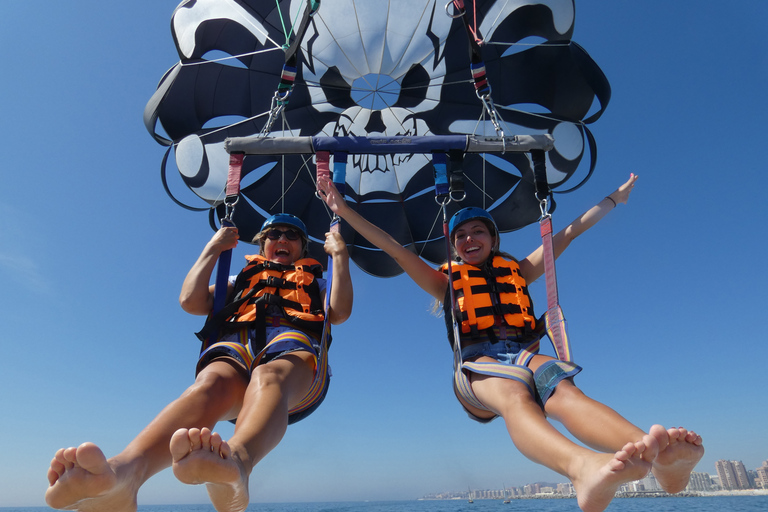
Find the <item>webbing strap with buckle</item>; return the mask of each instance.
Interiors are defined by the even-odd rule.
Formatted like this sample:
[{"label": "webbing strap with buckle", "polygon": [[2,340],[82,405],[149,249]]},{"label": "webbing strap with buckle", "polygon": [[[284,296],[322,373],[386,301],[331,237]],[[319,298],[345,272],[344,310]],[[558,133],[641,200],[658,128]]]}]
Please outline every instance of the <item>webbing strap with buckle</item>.
[{"label": "webbing strap with buckle", "polygon": [[[226,186],[226,196],[224,201],[225,215],[221,220],[221,227],[235,227],[233,220],[234,210],[239,198],[240,186],[244,156],[244,152],[232,152],[229,157],[229,167]],[[232,250],[230,249],[220,253],[217,264],[213,303],[213,307],[209,318],[217,316],[224,307],[228,289]],[[207,332],[201,348],[201,354],[212,344],[217,341],[219,333],[218,327],[213,327]]]},{"label": "webbing strap with buckle", "polygon": [[536,150],[531,152],[534,168],[534,174],[537,198],[540,203],[542,216],[539,222],[543,253],[548,309],[544,316],[547,333],[554,347],[558,359],[565,361],[572,361],[572,352],[567,334],[565,318],[559,303],[553,242],[551,216],[547,209],[547,199],[550,194],[550,190],[546,178],[546,161],[544,152]]}]

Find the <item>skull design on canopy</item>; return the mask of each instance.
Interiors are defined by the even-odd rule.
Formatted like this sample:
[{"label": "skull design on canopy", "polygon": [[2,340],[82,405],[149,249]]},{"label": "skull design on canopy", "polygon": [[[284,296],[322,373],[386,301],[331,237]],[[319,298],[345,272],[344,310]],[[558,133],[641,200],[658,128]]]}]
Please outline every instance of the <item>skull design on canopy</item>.
[{"label": "skull design on canopy", "polygon": [[[471,83],[467,34],[461,21],[447,16],[448,6],[434,0],[336,0],[323,2],[303,34],[295,84],[282,115],[271,127],[270,136],[311,135],[397,135],[496,134]],[[226,180],[228,157],[222,146],[225,137],[257,135],[264,128],[284,61],[286,37],[283,29],[297,26],[307,3],[285,0],[273,4],[252,0],[188,0],[175,9],[172,26],[181,61],[166,74],[145,110],[145,123],[155,139],[171,148],[185,184],[212,207],[219,206]],[[600,69],[576,43],[570,41],[574,22],[574,0],[466,0],[470,25],[483,40],[481,46],[494,101],[506,135],[550,133],[555,139],[555,149],[548,153],[548,178],[551,188],[562,187],[582,167],[588,178],[595,161],[594,141],[586,125],[600,117],[611,91]],[[353,156],[347,166],[346,193],[349,201],[360,213],[432,262],[442,262],[446,257],[441,239],[430,154]],[[283,211],[302,217],[314,242],[323,241],[330,217],[323,203],[315,198],[311,155],[249,156],[245,158],[243,186],[234,219],[245,241],[255,234],[266,216]],[[481,206],[491,211],[501,231],[515,230],[537,220],[540,210],[533,194],[530,160],[522,153],[466,155],[463,162],[467,195],[464,201],[449,207],[454,210],[466,206]],[[343,229],[353,260],[367,272],[385,277],[401,272],[395,263],[352,232]],[[320,243],[311,243],[311,253],[323,255]],[[167,136],[157,133],[158,119]]]}]

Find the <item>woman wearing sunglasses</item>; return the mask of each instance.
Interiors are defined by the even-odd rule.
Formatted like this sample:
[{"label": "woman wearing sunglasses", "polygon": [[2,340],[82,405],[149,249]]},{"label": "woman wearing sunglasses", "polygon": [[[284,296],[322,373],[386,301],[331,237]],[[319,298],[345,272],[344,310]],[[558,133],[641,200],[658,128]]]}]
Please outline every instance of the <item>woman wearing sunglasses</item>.
[{"label": "woman wearing sunglasses", "polygon": [[[303,221],[289,214],[278,214],[267,219],[254,241],[261,247],[258,255],[246,256],[247,264],[237,276],[230,277],[226,304],[219,315],[210,315],[200,337],[217,332],[212,344],[200,355],[195,383],[164,409],[119,455],[108,459],[93,442],[57,451],[51,465],[46,500],[50,507],[94,511],[136,511],[138,489],[148,478],[171,465],[178,480],[190,484],[205,483],[216,511],[245,511],[249,501],[248,477],[256,464],[280,442],[288,426],[311,414],[324,399],[329,377],[327,367],[318,359],[323,321],[326,315],[332,324],[342,324],[351,314],[353,295],[346,245],[338,233],[326,233],[325,249],[334,262],[329,310],[325,311],[326,287],[320,263],[307,257],[307,235]],[[214,234],[185,278],[180,295],[181,308],[192,314],[207,315],[212,312],[215,287],[208,285],[220,254],[238,245],[238,233],[235,227],[223,227]],[[235,432],[227,442],[210,430],[221,420],[235,421]]]}]

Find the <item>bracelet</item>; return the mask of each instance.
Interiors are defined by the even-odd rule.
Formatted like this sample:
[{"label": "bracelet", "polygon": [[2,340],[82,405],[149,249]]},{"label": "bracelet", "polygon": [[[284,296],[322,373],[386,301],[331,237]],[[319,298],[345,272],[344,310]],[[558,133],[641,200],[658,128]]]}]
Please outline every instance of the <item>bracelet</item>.
[{"label": "bracelet", "polygon": [[614,207],[613,205],[614,209],[617,205],[616,201],[611,198],[610,196],[606,196],[605,199],[608,199],[613,203]]}]

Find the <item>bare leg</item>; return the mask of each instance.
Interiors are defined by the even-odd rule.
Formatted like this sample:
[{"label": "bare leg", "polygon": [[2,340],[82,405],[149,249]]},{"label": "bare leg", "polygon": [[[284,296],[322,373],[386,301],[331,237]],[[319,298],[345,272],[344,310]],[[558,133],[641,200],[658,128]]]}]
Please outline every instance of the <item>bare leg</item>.
[{"label": "bare leg", "polygon": [[198,426],[212,426],[220,419],[236,413],[241,404],[241,398],[246,388],[245,379],[228,363],[214,362],[201,372],[195,382],[176,400],[163,409],[153,421],[117,456],[107,459],[99,448],[93,443],[85,443],[77,448],[62,449],[57,452],[48,471],[49,487],[46,493],[46,503],[53,508],[79,510],[85,512],[134,512],[137,507],[136,499],[140,486],[153,475],[171,465],[172,460],[168,445],[173,433],[181,427]]},{"label": "bare leg", "polygon": [[651,468],[650,460],[657,454],[657,440],[649,435],[641,435],[637,441],[626,443],[613,454],[597,453],[574,443],[565,437],[548,422],[543,411],[530,394],[525,386],[518,382],[506,379],[473,375],[472,380],[473,391],[486,406],[497,412],[503,417],[513,443],[526,457],[567,477],[571,480],[577,493],[579,506],[584,512],[600,512],[607,507],[619,486],[623,483],[643,478]]},{"label": "bare leg", "polygon": [[660,448],[659,455],[653,464],[653,473],[662,488],[669,493],[681,492],[688,484],[691,473],[704,454],[704,449],[701,436],[682,427],[666,429],[659,425],[654,425],[649,433],[657,438]]},{"label": "bare leg", "polygon": [[[587,396],[573,383],[572,378],[561,381],[545,405],[545,414],[563,424],[567,430],[583,443],[596,450],[604,452],[614,452],[622,449],[627,442],[634,442],[642,439],[646,432],[631,423],[613,409]],[[534,372],[542,363],[553,359],[548,356],[536,355],[531,363],[530,367]],[[658,452],[658,448],[655,448],[642,456],[647,460],[653,460]]]},{"label": "bare leg", "polygon": [[[647,433],[631,423],[613,409],[587,396],[569,380],[564,380],[558,386],[545,405],[545,413],[550,417],[562,423],[568,431],[585,444],[596,450],[604,452],[613,452],[621,449],[628,442],[632,442],[642,439]],[[642,457],[648,461],[654,460],[660,448],[653,443],[653,450]]]},{"label": "bare leg", "polygon": [[[627,441],[641,439],[645,432],[632,424],[612,409],[586,396],[569,380],[563,380],[545,406],[547,415],[559,421],[575,436],[590,447],[607,452],[617,450]],[[691,472],[704,454],[701,437],[683,428],[674,428],[666,429],[660,425],[653,425],[648,433],[657,441],[655,450],[647,451],[643,458],[653,462],[653,473],[660,485],[666,492],[673,493],[680,492],[687,486]],[[545,356],[537,356],[534,364],[543,362]],[[650,457],[658,451],[658,457]]]},{"label": "bare leg", "polygon": [[220,441],[217,435],[204,431],[182,430],[173,435],[170,446],[174,473],[180,481],[190,484],[206,483],[209,495],[216,510],[220,512],[240,512],[247,508],[249,500],[249,476],[254,466],[280,442],[287,429],[288,411],[305,396],[313,379],[312,355],[306,352],[295,352],[256,368],[248,387],[233,436],[228,442]]}]

